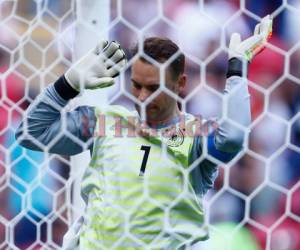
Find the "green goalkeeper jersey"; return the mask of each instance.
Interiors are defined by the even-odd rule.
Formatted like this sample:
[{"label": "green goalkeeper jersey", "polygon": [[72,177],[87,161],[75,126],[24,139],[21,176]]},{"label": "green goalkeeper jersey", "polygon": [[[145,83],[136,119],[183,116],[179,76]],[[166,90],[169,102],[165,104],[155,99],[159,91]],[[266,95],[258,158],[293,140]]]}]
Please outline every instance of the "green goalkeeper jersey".
[{"label": "green goalkeeper jersey", "polygon": [[[183,243],[202,240],[208,237],[207,231],[204,226],[203,209],[199,200],[191,184],[189,165],[189,156],[193,143],[193,137],[184,135],[177,125],[178,134],[172,137],[162,136],[153,137],[141,136],[127,136],[129,132],[122,133],[122,136],[116,136],[116,117],[123,117],[125,122],[127,117],[138,117],[136,112],[130,112],[121,106],[111,106],[105,111],[96,111],[97,122],[91,163],[84,176],[82,184],[82,194],[87,202],[85,217],[85,222],[81,229],[80,244],[80,249],[178,249]],[[105,136],[98,136],[100,131],[105,128]],[[187,122],[193,119],[192,115],[187,115]],[[105,127],[103,120],[98,117],[105,117]]]},{"label": "green goalkeeper jersey", "polygon": [[[207,136],[204,143],[202,136],[191,137],[178,135],[173,138],[161,141],[160,137],[114,137],[114,117],[123,117],[138,116],[137,112],[130,112],[124,108],[114,106],[102,111],[106,116],[105,130],[106,136],[97,136],[97,130],[101,130],[104,123],[99,117],[100,111],[95,111],[95,107],[81,106],[69,112],[61,113],[61,109],[66,106],[70,97],[64,96],[65,92],[54,87],[66,83],[63,77],[58,79],[55,86],[51,85],[32,103],[27,115],[26,122],[22,122],[15,133],[21,145],[33,150],[42,150],[42,147],[36,145],[36,140],[42,145],[50,145],[47,152],[56,154],[71,155],[77,154],[86,149],[79,141],[87,144],[88,148],[93,151],[92,161],[83,180],[82,194],[87,204],[85,219],[81,218],[72,225],[64,238],[63,249],[73,250],[78,248],[78,238],[80,238],[80,249],[176,249],[183,243],[204,240],[207,236],[207,232],[203,222],[203,210],[197,198],[202,196],[212,187],[217,174],[217,163],[214,159],[224,162],[229,162],[242,148],[245,136],[248,132],[234,125],[231,121],[246,127],[251,123],[249,96],[246,79],[237,76],[233,76],[227,79],[224,94],[227,99],[227,117],[213,133]],[[186,115],[187,119],[193,120],[192,115]],[[61,129],[69,131],[61,134]]]}]

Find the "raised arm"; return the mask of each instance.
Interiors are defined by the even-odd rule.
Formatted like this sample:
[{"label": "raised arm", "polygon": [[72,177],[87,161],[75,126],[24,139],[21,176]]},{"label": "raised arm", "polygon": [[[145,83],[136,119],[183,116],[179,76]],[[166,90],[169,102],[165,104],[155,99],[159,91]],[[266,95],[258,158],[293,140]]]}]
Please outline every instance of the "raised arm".
[{"label": "raised arm", "polygon": [[200,138],[196,138],[193,145],[190,163],[196,161],[203,153],[203,147],[207,147],[208,156],[200,163],[199,167],[195,167],[192,173],[193,183],[195,189],[200,194],[205,194],[208,189],[212,188],[215,179],[217,175],[217,165],[210,157],[226,163],[230,161],[242,149],[245,137],[249,132],[248,126],[251,124],[250,97],[247,84],[247,68],[254,56],[264,49],[266,43],[272,32],[272,20],[268,14],[255,28],[254,35],[242,42],[239,34],[234,33],[231,38],[229,48],[229,58],[226,85],[224,91],[224,98],[225,112],[224,117],[215,131],[208,136],[206,146]]},{"label": "raised arm", "polygon": [[[226,162],[229,160],[242,148],[244,139],[249,130],[247,129],[251,122],[250,97],[247,84],[247,68],[254,56],[263,50],[272,31],[272,20],[269,15],[262,19],[262,21],[255,28],[254,35],[243,41],[242,42],[239,34],[235,33],[231,36],[229,47],[229,58],[226,84],[224,92],[224,100],[225,110],[224,119],[222,120],[213,137],[208,137],[208,150],[211,155],[216,157],[216,158]],[[222,155],[223,152],[226,153]]]},{"label": "raised arm", "polygon": [[113,77],[117,76],[120,70],[125,64],[125,55],[119,44],[115,42],[108,43],[106,40],[98,44],[96,48],[90,51],[70,68],[65,74],[38,96],[36,100],[31,104],[24,119],[17,130],[16,137],[19,143],[23,146],[33,150],[37,150],[41,151],[46,150],[51,153],[70,155],[74,155],[92,147],[92,138],[96,121],[94,108],[90,107],[82,106],[71,112],[62,112],[68,101],[76,96],[81,89],[91,89],[107,87],[114,83]]},{"label": "raised arm", "polygon": [[[89,145],[85,143],[92,137],[95,121],[94,108],[90,107],[82,106],[71,112],[61,113],[61,111],[66,105],[69,99],[76,96],[79,93],[70,88],[65,81],[63,76],[56,81],[56,82],[45,89],[30,106],[23,121],[21,123],[16,132],[17,141],[24,147],[34,150],[43,151],[47,150],[48,152],[66,155],[73,155],[81,152],[92,146],[90,141]],[[67,95],[59,94],[57,90],[63,89],[65,85],[65,93],[69,93]]]}]

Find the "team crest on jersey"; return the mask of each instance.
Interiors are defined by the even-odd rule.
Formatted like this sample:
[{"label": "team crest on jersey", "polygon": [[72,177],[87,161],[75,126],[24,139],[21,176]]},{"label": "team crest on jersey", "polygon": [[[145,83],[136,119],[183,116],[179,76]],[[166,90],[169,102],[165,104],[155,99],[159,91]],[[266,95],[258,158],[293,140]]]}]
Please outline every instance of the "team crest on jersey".
[{"label": "team crest on jersey", "polygon": [[175,128],[177,129],[172,129],[167,135],[164,140],[167,145],[171,147],[177,147],[183,144],[184,140],[184,132],[180,129],[182,128]]}]

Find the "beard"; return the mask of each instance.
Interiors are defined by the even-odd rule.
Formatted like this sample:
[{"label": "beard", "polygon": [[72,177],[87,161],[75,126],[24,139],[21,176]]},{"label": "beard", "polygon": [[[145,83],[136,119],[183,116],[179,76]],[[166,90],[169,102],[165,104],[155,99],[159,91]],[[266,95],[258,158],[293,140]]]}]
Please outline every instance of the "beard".
[{"label": "beard", "polygon": [[[158,118],[160,115],[160,110],[158,106],[150,103],[151,104],[146,105],[145,110],[146,120],[157,120],[154,118]],[[135,107],[141,118],[142,114],[142,110],[141,106],[135,103]]]}]

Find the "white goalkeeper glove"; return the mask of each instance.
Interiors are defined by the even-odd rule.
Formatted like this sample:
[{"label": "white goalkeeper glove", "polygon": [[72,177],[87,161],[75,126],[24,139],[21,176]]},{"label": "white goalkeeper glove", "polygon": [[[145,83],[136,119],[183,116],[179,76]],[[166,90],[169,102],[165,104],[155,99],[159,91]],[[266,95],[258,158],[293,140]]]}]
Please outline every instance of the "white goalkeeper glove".
[{"label": "white goalkeeper glove", "polygon": [[114,84],[114,77],[117,76],[126,63],[126,57],[124,52],[118,43],[114,41],[110,43],[107,41],[101,41],[95,48],[91,50],[68,69],[65,75],[66,81],[70,84],[72,88],[78,91],[82,88],[87,89],[93,89],[102,88],[110,86]]},{"label": "white goalkeeper glove", "polygon": [[252,36],[247,39],[243,41],[241,41],[241,39],[240,34],[236,33],[232,34],[229,45],[229,60],[232,58],[246,59],[247,61],[251,61],[255,55],[262,51],[264,49],[267,42],[270,37],[271,37],[272,33],[272,20],[269,14],[262,19],[260,23],[256,25],[253,36]]}]

